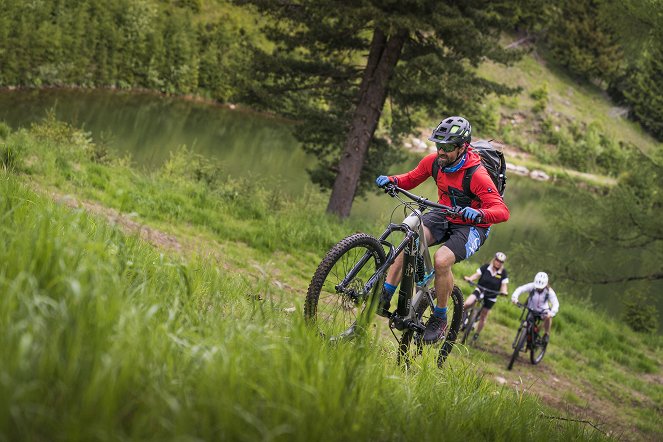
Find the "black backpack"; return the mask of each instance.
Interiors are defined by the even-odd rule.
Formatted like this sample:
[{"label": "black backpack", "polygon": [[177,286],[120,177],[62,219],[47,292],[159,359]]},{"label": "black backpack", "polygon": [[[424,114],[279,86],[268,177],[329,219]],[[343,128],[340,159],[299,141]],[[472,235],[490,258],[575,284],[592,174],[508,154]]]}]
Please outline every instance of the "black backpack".
[{"label": "black backpack", "polygon": [[[506,184],[506,162],[502,152],[494,148],[490,141],[479,140],[471,144],[472,149],[480,155],[481,162],[487,171],[495,185],[500,195],[504,195]],[[476,165],[465,170],[462,182],[463,184],[463,192],[473,199],[476,197],[470,190],[470,183],[473,175],[479,165]],[[432,168],[432,176],[437,182],[437,176],[439,172],[439,166],[437,160],[434,160]]]}]

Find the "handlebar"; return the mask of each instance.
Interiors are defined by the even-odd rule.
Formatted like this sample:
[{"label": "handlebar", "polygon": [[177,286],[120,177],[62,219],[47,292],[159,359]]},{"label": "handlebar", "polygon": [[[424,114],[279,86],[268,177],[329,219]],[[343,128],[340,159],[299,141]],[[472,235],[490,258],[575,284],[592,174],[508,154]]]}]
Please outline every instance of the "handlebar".
[{"label": "handlebar", "polygon": [[[395,198],[398,193],[401,193],[421,206],[443,210],[444,214],[456,218],[461,217],[460,213],[461,207],[452,207],[444,205],[431,201],[426,198],[415,195],[406,190],[399,187],[395,184],[390,182],[383,186],[384,192]],[[483,217],[479,217],[473,222],[480,225],[483,221]]]},{"label": "handlebar", "polygon": [[406,190],[399,187],[393,183],[388,183],[384,186],[383,186],[385,193],[389,194],[390,196],[395,197],[397,193],[401,193],[410,199],[421,205],[433,208],[437,208],[452,214],[458,215],[458,212],[452,207],[444,205],[431,201],[426,198],[415,195]]},{"label": "handlebar", "polygon": [[486,288],[481,286],[477,283],[473,281],[467,280],[466,280],[471,286],[475,286],[484,292],[491,293],[502,296],[507,296],[507,294],[494,290]]},{"label": "handlebar", "polygon": [[523,304],[518,301],[516,304],[519,308],[526,308],[535,315],[538,316],[542,316],[544,312],[545,311],[539,311],[531,309],[528,308],[526,304]]}]

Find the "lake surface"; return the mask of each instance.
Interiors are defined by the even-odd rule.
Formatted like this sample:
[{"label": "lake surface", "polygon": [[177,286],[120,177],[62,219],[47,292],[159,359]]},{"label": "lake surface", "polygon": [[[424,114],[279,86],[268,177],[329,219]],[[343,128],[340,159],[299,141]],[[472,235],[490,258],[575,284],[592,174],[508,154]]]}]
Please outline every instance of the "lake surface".
[{"label": "lake surface", "polygon": [[[0,91],[0,118],[15,129],[43,119],[49,110],[53,110],[58,118],[90,132],[95,142],[104,144],[117,151],[130,154],[138,166],[152,168],[162,164],[173,150],[185,146],[200,154],[220,160],[224,171],[232,176],[250,176],[268,180],[294,196],[311,183],[305,170],[317,161],[304,153],[290,132],[289,123],[276,118],[244,110],[232,110],[226,107],[145,93],[134,93],[103,90],[21,90],[17,91]],[[574,256],[588,253],[582,244],[567,244],[563,235],[553,230],[542,209],[546,199],[553,195],[552,186],[510,175],[505,199],[511,211],[509,223],[494,226],[487,242],[472,260],[478,265],[488,260],[498,249],[512,256],[520,255],[521,262],[527,256],[574,265]],[[663,284],[641,283],[632,285],[618,284],[582,286],[581,295],[592,299],[594,303],[614,313],[621,312],[621,300],[626,289],[648,290],[660,294],[663,290]],[[632,251],[621,251],[605,248],[592,255],[592,259],[600,261],[608,274],[614,266],[617,272],[637,269],[646,257]],[[370,219],[378,214],[385,219],[395,204],[383,194],[371,194],[365,199],[359,199],[353,204],[352,217]],[[431,180],[418,188],[416,192],[436,200],[435,186]],[[531,276],[512,274],[510,289],[533,278],[534,272]],[[555,275],[551,275],[552,286],[556,288],[563,309],[565,290],[555,285]],[[401,174],[416,165],[414,161],[388,172]],[[577,295],[579,288],[568,282],[564,287]],[[663,312],[663,296],[655,300],[659,312]]]}]

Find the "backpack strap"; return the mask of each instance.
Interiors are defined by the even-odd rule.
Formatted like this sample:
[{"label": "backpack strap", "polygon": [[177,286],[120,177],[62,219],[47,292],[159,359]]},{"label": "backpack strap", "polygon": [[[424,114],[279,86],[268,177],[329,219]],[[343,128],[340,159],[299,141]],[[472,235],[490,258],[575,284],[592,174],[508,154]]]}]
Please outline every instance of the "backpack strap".
[{"label": "backpack strap", "polygon": [[[474,195],[470,188],[470,184],[474,173],[481,164],[477,164],[466,169],[462,180],[462,184],[463,192],[471,199],[476,199],[476,195]],[[432,164],[431,176],[432,176],[436,183],[439,172],[439,165],[437,159],[435,159]]]},{"label": "backpack strap", "polygon": [[[545,296],[543,301],[547,303],[549,299],[549,291],[547,287],[546,288]],[[533,297],[535,290],[532,290],[528,298],[529,301],[529,298]]]},{"label": "backpack strap", "polygon": [[481,164],[477,164],[465,170],[462,182],[463,191],[466,195],[472,199],[476,199],[476,195],[474,195],[470,188],[470,185],[473,175],[479,166]]}]

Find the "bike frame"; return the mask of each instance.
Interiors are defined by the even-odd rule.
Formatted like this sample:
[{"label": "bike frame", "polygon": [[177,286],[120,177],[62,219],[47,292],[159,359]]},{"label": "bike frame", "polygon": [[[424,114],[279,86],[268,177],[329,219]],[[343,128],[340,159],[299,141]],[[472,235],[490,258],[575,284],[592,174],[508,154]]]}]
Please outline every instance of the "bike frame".
[{"label": "bike frame", "polygon": [[[477,314],[479,314],[483,308],[484,304],[484,300],[487,293],[491,293],[497,296],[505,296],[499,292],[485,288],[472,281],[467,281],[470,286],[476,287],[479,291],[479,296],[476,296],[476,300],[470,308],[468,312],[468,318],[473,310],[477,309]],[[470,296],[473,294],[471,292]]]},{"label": "bike frame", "polygon": [[527,351],[536,338],[537,333],[534,332],[534,326],[539,326],[542,319],[540,313],[527,307],[528,304],[522,305],[522,311],[520,317],[521,324],[511,347],[515,347],[520,331],[524,328],[524,331],[527,335],[526,345],[524,349],[519,350],[521,351]]},{"label": "bike frame", "polygon": [[[415,202],[403,204],[407,206],[415,205],[419,206],[400,224],[390,223],[378,240],[389,249],[385,262],[366,283],[363,289],[363,293],[372,293],[377,284],[382,282],[388,268],[392,265],[399,254],[404,252],[403,269],[399,291],[397,308],[390,318],[390,326],[399,330],[410,328],[423,333],[425,326],[418,321],[416,317],[417,308],[421,302],[429,302],[432,307],[435,303],[430,295],[429,284],[435,273],[425,237],[423,223],[420,217],[427,208],[438,208],[449,211],[450,207],[431,202],[397,187],[398,192],[402,193]],[[335,287],[337,291],[343,290],[372,255],[367,252],[350,271],[343,280]],[[421,281],[416,282],[416,263],[418,256],[423,259],[424,276]],[[405,236],[397,246],[386,240],[393,232],[402,232]]]}]

